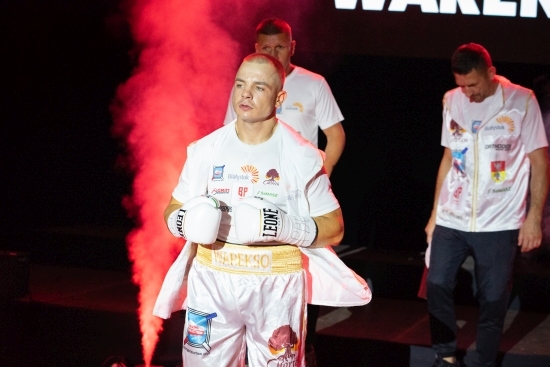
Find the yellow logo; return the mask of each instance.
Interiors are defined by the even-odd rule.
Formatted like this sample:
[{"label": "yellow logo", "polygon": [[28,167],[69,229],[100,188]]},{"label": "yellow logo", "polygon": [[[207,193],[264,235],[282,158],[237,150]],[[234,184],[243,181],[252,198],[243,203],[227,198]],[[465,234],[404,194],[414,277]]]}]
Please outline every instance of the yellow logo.
[{"label": "yellow logo", "polygon": [[293,106],[297,107],[302,114],[303,112],[303,105],[300,103],[299,102],[295,102],[294,104],[293,102]]},{"label": "yellow logo", "polygon": [[507,116],[501,116],[496,119],[498,123],[504,124],[507,125],[508,129],[508,130],[511,134],[515,129],[514,121],[509,117]]},{"label": "yellow logo", "polygon": [[251,165],[244,165],[246,166],[242,166],[241,169],[244,173],[250,173],[252,177],[251,178],[251,182],[254,184],[258,182],[259,178],[259,172],[257,168]]}]

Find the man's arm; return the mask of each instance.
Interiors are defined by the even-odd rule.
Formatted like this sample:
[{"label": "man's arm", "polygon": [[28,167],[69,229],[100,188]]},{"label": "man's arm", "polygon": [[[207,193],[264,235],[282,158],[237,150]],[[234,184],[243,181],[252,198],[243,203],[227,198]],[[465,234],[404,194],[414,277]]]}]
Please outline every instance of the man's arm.
[{"label": "man's arm", "polygon": [[342,124],[339,122],[335,124],[323,130],[322,130],[326,137],[327,141],[325,152],[326,156],[324,166],[328,176],[330,177],[334,167],[338,161],[344,149],[345,143],[345,133]]},{"label": "man's arm", "polygon": [[527,252],[540,246],[542,239],[542,233],[541,226],[542,216],[548,190],[548,185],[549,181],[548,174],[548,154],[547,147],[543,147],[535,150],[528,154],[531,166],[530,189],[530,204],[526,219],[519,231],[518,244],[521,248],[521,252]]},{"label": "man's arm", "polygon": [[436,181],[433,209],[432,210],[431,216],[425,229],[427,237],[427,241],[428,245],[431,244],[432,236],[435,226],[437,212],[437,208],[439,200],[440,192],[444,181],[452,165],[452,153],[449,148],[445,148],[443,156],[440,164]]},{"label": "man's arm", "polygon": [[340,208],[321,216],[313,217],[313,218],[317,226],[317,237],[313,243],[309,248],[318,248],[328,246],[337,246],[343,238],[344,232],[343,216]]}]

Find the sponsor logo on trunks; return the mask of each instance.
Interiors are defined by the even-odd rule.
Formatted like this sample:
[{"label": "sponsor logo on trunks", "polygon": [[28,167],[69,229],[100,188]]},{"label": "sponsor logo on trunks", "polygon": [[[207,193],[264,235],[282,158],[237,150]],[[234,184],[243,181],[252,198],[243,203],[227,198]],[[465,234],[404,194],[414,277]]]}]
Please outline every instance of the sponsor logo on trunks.
[{"label": "sponsor logo on trunks", "polygon": [[[207,354],[211,349],[209,342],[211,331],[211,320],[218,315],[215,313],[206,313],[187,307],[187,316],[188,324],[185,337],[183,342],[184,348],[187,351],[194,354]],[[192,347],[190,349],[186,346]]]},{"label": "sponsor logo on trunks", "polygon": [[475,121],[472,121],[472,131],[474,134],[478,131],[481,124],[481,121],[477,120],[473,120]]},{"label": "sponsor logo on trunks", "polygon": [[225,165],[221,165],[223,166],[214,166],[213,169],[212,181],[223,181],[224,177],[223,179],[224,169]]},{"label": "sponsor logo on trunks", "polygon": [[275,358],[268,360],[267,367],[285,367],[296,366],[298,362],[296,356],[301,342],[298,337],[297,333],[292,329],[290,325],[283,325],[273,331],[272,336],[269,338],[268,343],[269,351],[273,354]]},{"label": "sponsor logo on trunks", "polygon": [[279,182],[280,178],[279,174],[276,169],[270,169],[266,174],[266,180],[264,180],[263,184],[266,185],[272,185],[279,186],[278,180]]},{"label": "sponsor logo on trunks", "polygon": [[229,194],[230,190],[229,188],[214,188],[211,192],[212,195]]},{"label": "sponsor logo on trunks", "polygon": [[230,249],[225,249],[221,247],[217,247],[212,253],[212,264],[219,267],[236,270],[247,270],[257,272],[271,273],[273,260],[272,252],[268,250],[256,250],[252,251],[244,249],[241,251]]},{"label": "sponsor logo on trunks", "polygon": [[278,194],[276,193],[261,191],[260,191],[256,193],[256,195],[267,196],[275,198],[279,197],[278,196]]},{"label": "sponsor logo on trunks", "polygon": [[499,183],[500,183],[504,182],[506,178],[505,161],[494,161],[492,162],[491,163],[491,176],[494,182]]},{"label": "sponsor logo on trunks", "polygon": [[499,151],[510,151],[511,148],[511,144],[487,144],[486,146],[485,144],[485,149],[493,149]]},{"label": "sponsor logo on trunks", "polygon": [[258,182],[259,178],[259,172],[257,168],[251,165],[246,165],[241,167],[242,172],[243,172],[250,175],[250,182],[254,184]]}]

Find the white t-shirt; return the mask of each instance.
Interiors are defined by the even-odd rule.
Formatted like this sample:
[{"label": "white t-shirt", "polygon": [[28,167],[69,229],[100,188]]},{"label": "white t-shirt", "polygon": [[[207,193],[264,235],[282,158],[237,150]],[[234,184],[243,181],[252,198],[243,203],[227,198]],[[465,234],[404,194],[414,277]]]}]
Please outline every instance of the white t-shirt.
[{"label": "white t-shirt", "polygon": [[[291,126],[305,138],[311,142],[314,146],[318,147],[318,128],[324,130],[343,120],[344,118],[336,102],[329,86],[324,77],[300,67],[296,66],[292,72],[286,77],[283,89],[287,92],[287,97],[282,106],[277,109],[277,117]],[[236,114],[232,106],[231,97],[230,98],[224,122],[224,126],[237,118]]]},{"label": "white t-shirt", "polygon": [[[238,243],[232,223],[232,216],[233,208],[243,197],[258,196],[276,205],[286,213],[285,178],[280,176],[282,162],[281,161],[280,149],[282,136],[280,127],[277,127],[271,138],[262,144],[254,145],[245,144],[238,137],[235,131],[231,132],[219,150],[219,154],[213,158],[212,176],[208,182],[208,193],[220,201],[222,216],[218,239],[224,241]],[[332,191],[326,174],[319,174],[309,186],[306,194],[309,205],[309,216],[314,217],[324,215],[338,208],[339,204]],[[172,194],[175,199],[182,202],[189,200],[188,194],[189,190],[185,185],[189,182],[188,177],[180,180]],[[185,165],[182,173],[184,177],[189,175]]]}]

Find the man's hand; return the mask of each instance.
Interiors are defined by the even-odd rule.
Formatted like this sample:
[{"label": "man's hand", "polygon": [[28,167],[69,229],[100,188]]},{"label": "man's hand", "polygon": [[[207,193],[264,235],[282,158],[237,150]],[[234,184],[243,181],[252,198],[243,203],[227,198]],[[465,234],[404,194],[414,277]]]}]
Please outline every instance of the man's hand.
[{"label": "man's hand", "polygon": [[215,243],[221,221],[221,212],[218,200],[209,195],[200,195],[189,200],[179,209],[175,210],[168,216],[166,221],[169,229],[172,234],[177,237],[182,237],[192,242],[204,244],[210,244]]},{"label": "man's hand", "polygon": [[518,240],[518,244],[521,248],[521,252],[527,252],[539,247],[542,241],[542,232],[541,228],[540,221],[535,218],[528,215],[525,221],[521,227],[519,233]]},{"label": "man's hand", "polygon": [[236,234],[239,241],[244,244],[248,244],[262,242],[270,242],[274,241],[296,245],[300,247],[308,247],[315,241],[317,233],[317,227],[315,221],[310,217],[294,216],[288,215],[275,205],[264,199],[257,197],[244,198],[236,207],[233,219],[235,224]]}]

